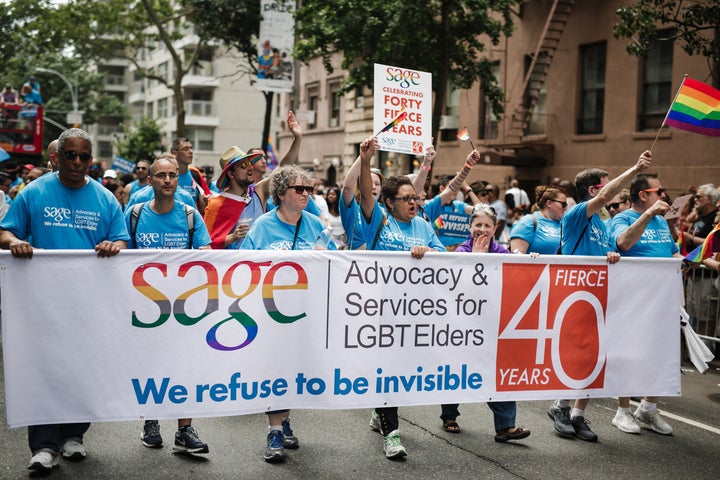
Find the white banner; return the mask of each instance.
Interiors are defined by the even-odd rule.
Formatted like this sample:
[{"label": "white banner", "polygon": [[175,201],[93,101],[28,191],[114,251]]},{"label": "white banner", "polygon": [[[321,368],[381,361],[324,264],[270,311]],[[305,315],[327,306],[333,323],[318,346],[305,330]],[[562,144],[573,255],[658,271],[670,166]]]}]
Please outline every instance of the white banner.
[{"label": "white banner", "polygon": [[432,75],[426,72],[379,64],[374,64],[374,133],[378,132],[404,112],[406,116],[404,120],[378,136],[380,150],[396,152],[414,155],[423,155],[432,142]]},{"label": "white banner", "polygon": [[624,259],[616,265],[607,265],[602,258],[453,253],[429,253],[420,261],[403,252],[136,251],[103,260],[82,251],[36,251],[32,260],[19,260],[2,251],[0,262],[7,423],[11,427],[42,423],[223,416],[289,408],[345,408],[483,401],[649,395],[680,396],[680,262],[675,260]]},{"label": "white banner", "polygon": [[260,90],[278,92],[292,92],[293,59],[292,54],[294,43],[294,20],[295,0],[261,0],[261,20],[259,28],[258,49],[258,70],[256,87]]}]

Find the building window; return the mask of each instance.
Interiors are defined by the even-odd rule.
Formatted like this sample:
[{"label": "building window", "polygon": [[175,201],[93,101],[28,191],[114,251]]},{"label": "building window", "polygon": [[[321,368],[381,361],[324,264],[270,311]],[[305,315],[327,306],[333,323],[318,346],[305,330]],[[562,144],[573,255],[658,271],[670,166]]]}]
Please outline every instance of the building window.
[{"label": "building window", "polygon": [[657,39],[642,60],[643,74],[641,111],[638,120],[638,127],[640,131],[647,130],[656,130],[660,128],[672,101],[672,70],[673,42],[670,36],[670,31],[659,32]]},{"label": "building window", "polygon": [[98,156],[101,158],[111,158],[113,155],[113,151],[112,142],[108,141],[98,141],[97,148],[98,146]]},{"label": "building window", "polygon": [[195,150],[204,151],[214,151],[214,131],[211,129],[187,129],[187,137],[191,142]]},{"label": "building window", "polygon": [[313,129],[317,128],[318,123],[318,119],[319,93],[319,84],[314,84],[307,87],[307,101],[308,109],[311,113],[312,117],[312,121],[308,123],[308,129]]},{"label": "building window", "polygon": [[359,86],[355,88],[355,107],[358,108],[363,108],[364,106],[364,88],[361,86]]},{"label": "building window", "polygon": [[168,116],[168,101],[167,97],[162,99],[158,100],[158,110],[157,114],[158,118],[164,118]]},{"label": "building window", "polygon": [[581,63],[580,96],[580,105],[577,129],[577,134],[597,134],[603,132],[606,56],[606,42],[580,46]]},{"label": "building window", "polygon": [[159,63],[157,70],[157,75],[163,79],[167,82],[168,80],[168,62],[164,62],[160,64]]},{"label": "building window", "polygon": [[[527,86],[525,91],[523,108],[532,110],[532,112],[526,134],[531,135],[540,135],[545,133],[546,117],[546,98],[547,94],[546,73],[549,61],[547,51],[540,51],[534,67],[534,71]],[[532,55],[525,55],[525,74],[526,76],[532,63]]]},{"label": "building window", "polygon": [[146,105],[146,116],[150,118],[154,118],[154,103],[152,102],[148,102]]},{"label": "building window", "polygon": [[445,113],[441,118],[440,132],[441,140],[444,141],[449,141],[456,140],[458,129],[459,103],[460,90],[450,81],[448,81],[446,90]]},{"label": "building window", "polygon": [[[481,88],[480,123],[479,138],[487,140],[498,138],[499,128],[499,123],[497,115],[492,111],[492,104],[487,96]],[[500,66],[497,62],[492,67],[493,76],[500,82],[499,76]]]},{"label": "building window", "polygon": [[333,81],[328,84],[329,106],[329,122],[328,126],[332,128],[340,126],[340,119],[341,101],[343,97],[339,95],[340,85],[340,81]]}]

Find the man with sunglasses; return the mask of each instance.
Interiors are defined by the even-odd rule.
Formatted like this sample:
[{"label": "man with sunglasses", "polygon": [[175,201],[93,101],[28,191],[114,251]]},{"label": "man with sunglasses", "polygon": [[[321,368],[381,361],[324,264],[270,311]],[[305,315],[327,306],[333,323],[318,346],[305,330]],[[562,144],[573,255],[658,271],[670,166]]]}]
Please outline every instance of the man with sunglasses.
[{"label": "man with sunglasses", "polygon": [[[664,191],[657,174],[640,174],[635,177],[630,188],[630,200],[633,207],[612,218],[612,232],[615,243],[621,256],[634,257],[659,257],[663,258],[682,257],[671,233],[669,225],[663,216],[671,207],[662,199]],[[624,433],[640,434],[640,427],[665,435],[672,435],[672,429],[661,417],[657,410],[657,397],[646,397],[632,414],[630,408],[630,399],[626,397],[618,397],[618,409],[611,423]]]},{"label": "man with sunglasses", "polygon": [[[13,257],[32,259],[34,249],[94,249],[101,258],[114,256],[127,246],[129,236],[122,219],[120,206],[113,194],[99,183],[91,180],[86,174],[92,161],[91,138],[85,131],[78,129],[67,129],[59,136],[57,158],[58,172],[45,175],[32,182],[18,194],[6,216],[0,224],[0,248],[10,250]],[[28,427],[29,445],[33,455],[28,468],[34,471],[47,472],[57,465],[59,455],[68,460],[81,461],[86,455],[83,437],[90,423],[71,423],[69,424],[35,425]],[[40,344],[37,355],[54,350],[44,348]],[[54,358],[45,358],[46,362],[52,362]],[[47,214],[52,211],[53,217]]]},{"label": "man with sunglasses", "polygon": [[143,188],[149,185],[149,174],[151,161],[146,159],[141,159],[136,162],[135,173],[136,179],[125,186],[125,192],[126,206],[131,196]]},{"label": "man with sunglasses", "polygon": [[[584,170],[577,174],[575,182],[579,203],[569,208],[561,219],[561,250],[563,255],[604,256],[610,264],[617,263],[621,257],[615,250],[609,227],[599,214],[603,208],[611,201],[634,176],[648,169],[652,163],[652,155],[650,151],[645,151],[639,157],[636,164],[610,182],[608,172],[595,168]],[[585,409],[589,403],[589,398],[576,399],[572,410],[569,400],[557,400],[547,409],[547,414],[553,421],[555,430],[560,436],[568,438],[576,437],[585,441],[596,442],[598,437],[589,427],[585,417]]]}]

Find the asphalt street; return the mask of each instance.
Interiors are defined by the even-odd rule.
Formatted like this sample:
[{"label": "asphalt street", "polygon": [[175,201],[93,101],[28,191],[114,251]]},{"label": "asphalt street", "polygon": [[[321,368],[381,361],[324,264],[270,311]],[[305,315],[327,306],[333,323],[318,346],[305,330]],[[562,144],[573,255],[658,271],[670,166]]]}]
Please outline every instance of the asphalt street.
[{"label": "asphalt street", "polygon": [[[140,441],[141,422],[113,422],[93,424],[85,438],[89,457],[78,463],[62,462],[48,477],[56,479],[121,479],[144,478],[162,479],[229,478],[335,479],[340,478],[413,479],[481,478],[490,480],[523,479],[655,479],[660,478],[717,479],[720,473],[720,370],[713,368],[703,376],[687,365],[682,376],[683,397],[663,398],[660,407],[674,431],[673,436],[662,436],[645,430],[639,435],[623,434],[610,424],[617,404],[614,399],[594,399],[585,414],[601,440],[595,444],[557,437],[546,414],[547,401],[523,402],[518,404],[518,425],[532,430],[531,436],[523,441],[501,444],[495,442],[491,411],[483,403],[462,405],[458,421],[462,429],[460,434],[445,433],[441,427],[439,405],[400,408],[402,440],[410,455],[401,461],[390,461],[383,456],[381,436],[369,429],[370,410],[297,410],[292,413],[292,425],[302,445],[298,450],[289,451],[284,464],[267,464],[263,459],[266,429],[264,415],[258,414],[231,417],[195,419],[194,423],[202,439],[209,444],[210,454],[203,456],[174,455],[171,448],[176,422],[164,419],[161,424],[165,447],[155,450],[143,447]],[[28,479],[27,464],[30,458],[25,427],[9,430],[4,420],[0,433],[0,479]],[[1,412],[5,420],[4,387],[3,383]]]}]

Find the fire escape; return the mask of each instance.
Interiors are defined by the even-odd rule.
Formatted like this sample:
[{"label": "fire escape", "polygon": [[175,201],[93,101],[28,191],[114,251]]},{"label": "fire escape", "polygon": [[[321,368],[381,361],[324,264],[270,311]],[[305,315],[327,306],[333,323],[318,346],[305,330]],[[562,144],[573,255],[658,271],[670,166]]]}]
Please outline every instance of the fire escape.
[{"label": "fire escape", "polygon": [[505,132],[503,144],[496,147],[500,154],[500,163],[507,165],[530,167],[541,167],[547,165],[552,157],[553,144],[537,142],[527,137],[535,109],[546,81],[548,73],[573,7],[574,0],[554,0],[552,4],[536,47],[533,53],[529,55],[522,87],[522,95],[516,95],[513,104],[508,105],[506,112],[511,112]]}]

